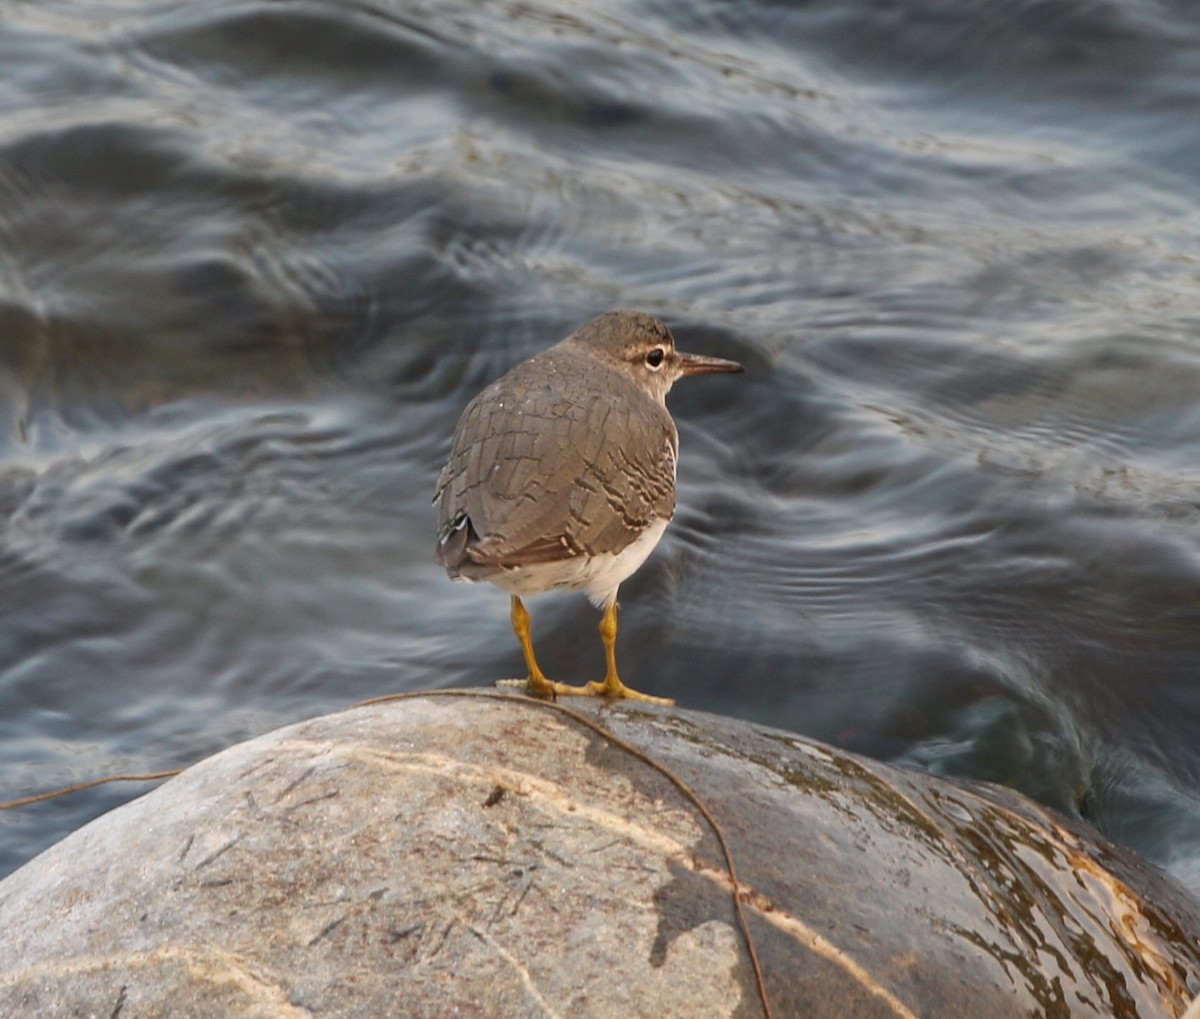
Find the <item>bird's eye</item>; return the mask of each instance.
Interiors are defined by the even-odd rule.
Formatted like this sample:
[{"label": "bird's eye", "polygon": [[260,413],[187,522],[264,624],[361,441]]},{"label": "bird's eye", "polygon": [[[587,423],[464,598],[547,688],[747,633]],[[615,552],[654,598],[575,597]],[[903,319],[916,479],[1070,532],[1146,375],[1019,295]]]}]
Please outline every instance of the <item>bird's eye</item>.
[{"label": "bird's eye", "polygon": [[652,369],[656,369],[660,368],[664,361],[666,354],[665,350],[659,346],[650,350],[645,356],[645,362],[648,367]]}]

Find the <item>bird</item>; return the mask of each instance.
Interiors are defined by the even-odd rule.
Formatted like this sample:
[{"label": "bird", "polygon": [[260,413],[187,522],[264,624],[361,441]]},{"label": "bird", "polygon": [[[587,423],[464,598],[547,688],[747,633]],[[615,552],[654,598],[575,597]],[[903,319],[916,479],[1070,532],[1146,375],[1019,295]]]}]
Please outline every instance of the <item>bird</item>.
[{"label": "bird", "polygon": [[[435,558],[452,580],[488,581],[510,594],[510,621],[522,649],[528,676],[518,683],[530,695],[552,699],[570,695],[622,698],[669,705],[674,701],[641,693],[623,684],[616,665],[617,588],[642,565],[661,538],[675,510],[678,431],[664,400],[678,379],[699,374],[743,372],[739,362],[677,351],[671,330],[661,319],[639,311],[615,310],[595,317],[553,346],[517,365],[470,400],[455,427],[449,457],[437,480],[434,499],[438,526]],[[551,681],[542,671],[534,653],[530,616],[521,599],[552,590],[582,591],[602,613],[599,628],[607,663],[605,678],[579,686]]]}]

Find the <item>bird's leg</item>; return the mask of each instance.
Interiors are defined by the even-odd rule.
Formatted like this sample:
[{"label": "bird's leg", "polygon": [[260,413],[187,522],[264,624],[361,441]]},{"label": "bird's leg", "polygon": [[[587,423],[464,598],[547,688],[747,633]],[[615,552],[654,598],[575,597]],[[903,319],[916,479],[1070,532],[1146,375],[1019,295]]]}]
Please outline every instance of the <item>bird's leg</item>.
[{"label": "bird's leg", "polygon": [[594,695],[615,699],[619,698],[630,699],[662,705],[671,706],[675,704],[674,700],[644,694],[625,686],[618,675],[615,654],[615,644],[618,630],[617,617],[617,606],[614,599],[605,610],[599,625],[600,634],[604,644],[606,660],[606,675],[603,681],[587,683],[586,691]]},{"label": "bird's leg", "polygon": [[518,596],[511,595],[511,617],[513,629],[521,645],[528,672],[528,677],[525,684],[525,692],[532,696],[554,699],[559,695],[586,695],[590,692],[587,687],[571,686],[551,681],[544,674],[537,663],[532,642],[530,615]]},{"label": "bird's leg", "polygon": [[511,595],[511,619],[514,632],[520,642],[526,663],[528,673],[526,692],[533,696],[555,697],[554,684],[547,679],[537,663],[532,643],[530,615],[518,596]]}]

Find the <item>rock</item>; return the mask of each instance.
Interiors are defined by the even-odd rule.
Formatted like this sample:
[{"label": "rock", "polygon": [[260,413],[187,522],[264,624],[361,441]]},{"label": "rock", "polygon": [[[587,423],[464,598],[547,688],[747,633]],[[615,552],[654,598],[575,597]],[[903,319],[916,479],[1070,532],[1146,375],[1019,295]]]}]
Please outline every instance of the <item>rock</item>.
[{"label": "rock", "polygon": [[381,703],[294,725],[229,749],[81,829],[0,883],[0,1016],[269,1016],[273,1017],[758,1016],[763,1014],[719,843],[698,808],[647,762],[583,724],[591,718],[675,772],[709,808],[729,840],[775,1017],[1178,1016],[1200,988],[1200,911],[1183,890],[1131,855],[1003,789],[955,784],[877,764],[786,733],[693,712],[571,701],[584,722],[544,703],[480,692],[466,696],[432,694]]}]

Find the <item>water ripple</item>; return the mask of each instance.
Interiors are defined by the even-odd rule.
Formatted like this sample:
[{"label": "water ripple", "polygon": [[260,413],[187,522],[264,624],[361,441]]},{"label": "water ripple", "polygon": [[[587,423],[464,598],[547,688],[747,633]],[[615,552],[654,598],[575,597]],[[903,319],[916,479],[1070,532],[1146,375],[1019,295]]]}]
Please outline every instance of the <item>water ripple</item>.
[{"label": "water ripple", "polygon": [[[1200,661],[1200,355],[1195,307],[1200,24],[1179,6],[1080,2],[936,5],[610,0],[571,9],[544,3],[139,3],[51,0],[5,7],[0,116],[0,756],[12,793],[126,766],[165,768],[276,724],[389,689],[487,682],[522,668],[500,591],[447,583],[432,560],[431,490],[459,410],[479,387],[602,309],[633,305],[665,316],[684,347],[739,358],[746,376],[684,383],[671,396],[682,437],[678,515],[656,555],[622,588],[622,661],[631,681],[703,707],[776,723],[929,770],[1000,780],[1092,821],[1196,884],[1200,851],[1197,665]],[[534,627],[548,667],[566,679],[592,678],[602,665],[591,607],[553,598],[534,603]],[[112,789],[53,811],[0,819],[0,869],[117,801]]]}]

